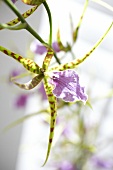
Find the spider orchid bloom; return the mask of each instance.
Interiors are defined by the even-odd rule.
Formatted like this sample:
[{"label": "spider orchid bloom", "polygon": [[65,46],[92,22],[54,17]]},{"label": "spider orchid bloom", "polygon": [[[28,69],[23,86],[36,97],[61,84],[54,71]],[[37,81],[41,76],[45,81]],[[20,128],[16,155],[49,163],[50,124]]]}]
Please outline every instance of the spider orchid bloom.
[{"label": "spider orchid bloom", "polygon": [[57,98],[61,98],[66,102],[70,102],[81,101],[85,104],[88,98],[88,97],[84,90],[84,87],[81,87],[79,83],[79,78],[78,74],[73,70],[70,69],[63,71],[55,71],[51,73],[50,74],[50,79],[49,83],[53,85],[53,93]]},{"label": "spider orchid bloom", "polygon": [[[34,40],[31,44],[30,48],[33,53],[42,55],[43,54],[47,52],[47,48],[41,44],[38,44],[40,43],[36,40]],[[55,52],[59,52],[60,50],[60,49],[57,42],[53,42],[52,45],[53,48]]]}]

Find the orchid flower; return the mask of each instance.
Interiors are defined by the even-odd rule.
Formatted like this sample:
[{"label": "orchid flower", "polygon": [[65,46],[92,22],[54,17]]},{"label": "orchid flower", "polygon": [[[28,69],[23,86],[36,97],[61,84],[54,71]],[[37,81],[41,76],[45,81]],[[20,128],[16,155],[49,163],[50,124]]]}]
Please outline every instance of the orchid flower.
[{"label": "orchid flower", "polygon": [[[42,67],[39,67],[37,63],[36,63],[32,60],[28,58],[25,58],[20,55],[13,52],[1,46],[0,47],[0,51],[7,55],[16,60],[26,68],[29,72],[34,73],[34,77],[28,82],[23,84],[18,83],[13,80],[14,84],[15,84],[21,88],[27,90],[33,89],[35,87],[43,80],[44,86],[48,100],[50,108],[50,130],[48,146],[46,157],[45,161],[43,165],[45,165],[49,157],[50,152],[54,135],[54,130],[56,121],[57,111],[57,98],[60,98],[67,102],[72,102],[81,101],[85,104],[88,98],[86,93],[84,87],[81,86],[79,82],[79,77],[77,73],[72,69],[74,69],[86,59],[90,56],[90,55],[99,45],[105,37],[111,28],[113,24],[113,21],[112,23],[104,34],[88,53],[86,54],[81,58],[71,61],[73,62],[68,62],[64,64],[60,64],[60,65],[55,67],[49,68],[51,60],[54,55],[54,51],[51,45],[52,43],[48,45],[40,38],[38,34],[35,33],[35,38],[38,37],[43,46],[44,44],[46,49],[47,47],[47,51],[43,62]],[[39,5],[45,2],[45,0],[30,1],[26,0],[28,1],[23,0],[24,3],[31,5],[36,5],[31,9],[27,12],[25,12],[20,18],[23,22],[25,17],[26,19],[32,13],[36,10]],[[5,25],[1,25],[0,29],[6,28],[10,28],[7,26],[13,26],[19,22],[20,22],[19,17],[14,20],[9,22]],[[58,44],[62,49],[66,50],[61,42],[61,41],[58,35]],[[27,25],[29,30],[32,32],[33,31],[29,25]],[[77,27],[77,31],[80,25],[81,21]],[[86,5],[87,3],[89,1],[86,1]],[[82,16],[81,19],[83,18]],[[75,37],[74,40],[75,42]]]},{"label": "orchid flower", "polygon": [[62,71],[54,71],[51,75],[50,83],[54,86],[53,93],[57,98],[61,98],[66,102],[72,102],[79,101],[79,100],[84,102],[85,104],[86,102],[88,97],[87,96],[84,91],[84,87],[81,87],[79,83],[79,78],[78,74],[73,70],[69,69],[68,70]]},{"label": "orchid flower", "polygon": [[[14,81],[13,82],[19,87],[24,89],[29,90],[35,87],[40,83],[43,78],[44,82],[44,85],[47,97],[49,102],[50,108],[51,117],[50,124],[50,131],[48,148],[47,152],[46,159],[43,165],[47,162],[50,152],[52,144],[52,139],[53,141],[55,122],[56,122],[57,108],[56,97],[61,98],[65,101],[68,102],[73,102],[77,100],[82,101],[83,101],[85,104],[87,100],[87,96],[85,92],[84,87],[81,87],[79,83],[79,79],[78,74],[73,70],[69,70],[75,68],[91,55],[90,54],[99,46],[99,45],[105,37],[109,31],[113,24],[113,22],[109,27],[105,33],[93,47],[90,51],[81,58],[79,59],[74,60],[65,64],[60,65],[49,69],[50,62],[54,54],[54,52],[52,49],[48,49],[42,65],[42,68],[39,67],[37,63],[30,59],[24,58],[18,54],[16,54],[13,52],[1,46],[0,47],[0,51],[13,58],[23,65],[27,70],[33,73],[38,74],[29,82],[24,84],[20,84]],[[49,77],[49,82],[48,80]]]}]

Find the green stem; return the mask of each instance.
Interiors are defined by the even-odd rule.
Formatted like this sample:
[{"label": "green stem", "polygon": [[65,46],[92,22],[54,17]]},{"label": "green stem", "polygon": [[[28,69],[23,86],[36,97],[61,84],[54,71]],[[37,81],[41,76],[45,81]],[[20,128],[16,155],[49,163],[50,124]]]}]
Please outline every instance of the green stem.
[{"label": "green stem", "polygon": [[[52,46],[52,18],[50,9],[46,1],[44,1],[43,4],[47,12],[49,19],[50,30],[49,39],[49,45]],[[54,55],[54,56],[58,64],[62,64],[61,63],[56,54],[55,52]]]},{"label": "green stem", "polygon": [[62,64],[61,63],[56,54],[55,52],[54,55],[54,56],[58,64]]},{"label": "green stem", "polygon": [[28,31],[37,39],[42,43],[43,43],[43,44],[48,46],[48,44],[38,35],[34,29],[32,29],[32,28],[28,23],[26,30]]},{"label": "green stem", "polygon": [[41,42],[41,43],[46,44],[42,38],[34,31],[36,30],[33,30],[31,26],[28,24],[24,18],[20,13],[16,7],[11,1],[12,0],[4,0],[4,2],[8,5],[10,9],[12,9],[13,12],[17,15],[21,22],[26,24],[27,25],[25,29],[30,32],[33,36]]},{"label": "green stem", "polygon": [[52,43],[52,18],[50,9],[46,1],[44,1],[43,4],[47,12],[49,19],[50,30],[49,39],[49,44],[51,47]]}]

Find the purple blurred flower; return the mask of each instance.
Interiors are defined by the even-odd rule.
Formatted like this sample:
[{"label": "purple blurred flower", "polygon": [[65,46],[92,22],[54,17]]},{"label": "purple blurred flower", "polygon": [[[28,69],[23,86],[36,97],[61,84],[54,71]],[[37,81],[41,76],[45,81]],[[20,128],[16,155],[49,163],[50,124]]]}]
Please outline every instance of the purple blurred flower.
[{"label": "purple blurred flower", "polygon": [[106,169],[112,169],[113,167],[113,161],[107,160],[103,160],[99,158],[96,157],[92,159],[93,162],[96,167]]},{"label": "purple blurred flower", "polygon": [[[38,44],[40,43],[36,40],[34,40],[31,44],[30,48],[33,53],[42,55],[43,54],[46,52],[47,52],[47,48],[41,44]],[[53,42],[52,46],[55,51],[55,52],[59,52],[60,50],[57,42]]]},{"label": "purple blurred flower", "polygon": [[11,82],[11,77],[14,77],[19,75],[20,74],[20,70],[15,69],[13,70],[12,70],[9,76],[9,82]]},{"label": "purple blurred flower", "polygon": [[61,98],[65,101],[68,102],[83,101],[85,104],[86,102],[88,97],[87,96],[84,91],[84,87],[81,87],[79,83],[79,77],[77,73],[73,70],[66,70],[64,71],[55,71],[51,73],[50,78],[50,83],[54,86],[53,93],[57,98]]},{"label": "purple blurred flower", "polygon": [[60,52],[60,50],[59,46],[57,42],[53,42],[52,46],[55,52]]},{"label": "purple blurred flower", "polygon": [[68,161],[64,161],[58,166],[58,170],[76,170],[74,166],[69,162]]},{"label": "purple blurred flower", "polygon": [[46,47],[40,44],[39,43],[37,40],[34,40],[31,44],[30,48],[32,52],[34,52],[36,54],[40,54],[41,55],[45,53],[46,51],[47,53],[47,51]]},{"label": "purple blurred flower", "polygon": [[10,0],[14,3],[18,0]]},{"label": "purple blurred flower", "polygon": [[15,101],[15,107],[18,108],[22,108],[26,106],[27,100],[29,95],[27,94],[20,94],[22,95],[18,95]]},{"label": "purple blurred flower", "polygon": [[72,134],[73,133],[71,127],[71,125],[67,124],[66,124],[65,128],[63,130],[62,135],[63,135],[67,138],[69,138]]},{"label": "purple blurred flower", "polygon": [[38,90],[41,94],[42,98],[42,100],[47,100],[46,92],[45,91],[43,83],[41,83],[40,88],[39,86]]},{"label": "purple blurred flower", "polygon": [[11,72],[10,76],[12,77],[17,76],[20,74],[20,71],[15,69]]}]

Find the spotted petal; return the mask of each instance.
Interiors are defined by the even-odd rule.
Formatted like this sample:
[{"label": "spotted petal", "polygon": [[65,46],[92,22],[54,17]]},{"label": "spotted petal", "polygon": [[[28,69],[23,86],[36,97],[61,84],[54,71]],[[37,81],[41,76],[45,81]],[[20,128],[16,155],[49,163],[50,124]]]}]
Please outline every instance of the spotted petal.
[{"label": "spotted petal", "polygon": [[46,0],[22,0],[25,4],[32,5],[40,5]]},{"label": "spotted petal", "polygon": [[61,98],[65,101],[68,102],[83,101],[84,103],[86,102],[88,97],[87,96],[85,93],[84,88],[85,87],[81,87],[79,83],[79,77],[77,73],[73,70],[69,69],[71,70],[60,71],[56,71],[52,72],[51,76],[50,83],[54,86],[53,93],[57,98]]},{"label": "spotted petal", "polygon": [[42,70],[34,61],[28,58],[24,58],[18,54],[16,54],[13,52],[9,50],[4,47],[0,46],[0,51],[13,58],[19,62],[29,71],[33,73],[40,74],[42,74],[43,71]]},{"label": "spotted petal", "polygon": [[[32,14],[33,14],[33,13],[38,7],[39,6],[35,6],[33,7],[22,14],[21,13],[22,17],[26,19],[27,18]],[[20,21],[20,19],[18,18],[16,18],[6,23],[5,25],[12,26],[13,26],[19,23]],[[12,0],[13,3],[16,3],[17,0]],[[4,29],[6,27],[0,27],[0,30]]]},{"label": "spotted petal", "polygon": [[44,74],[40,74],[36,76],[33,78],[33,79],[26,83],[22,84],[19,83],[14,81],[12,82],[21,88],[27,90],[33,89],[35,87],[40,83],[44,76],[42,75]]},{"label": "spotted petal", "polygon": [[50,117],[51,115],[50,122],[50,129],[49,140],[48,147],[47,151],[46,158],[42,166],[44,166],[46,163],[49,157],[51,149],[54,136],[54,130],[56,121],[57,111],[57,107],[56,98],[53,94],[52,92],[52,88],[50,84],[48,82],[47,77],[44,77],[44,85],[46,93],[48,98],[50,109]]}]

